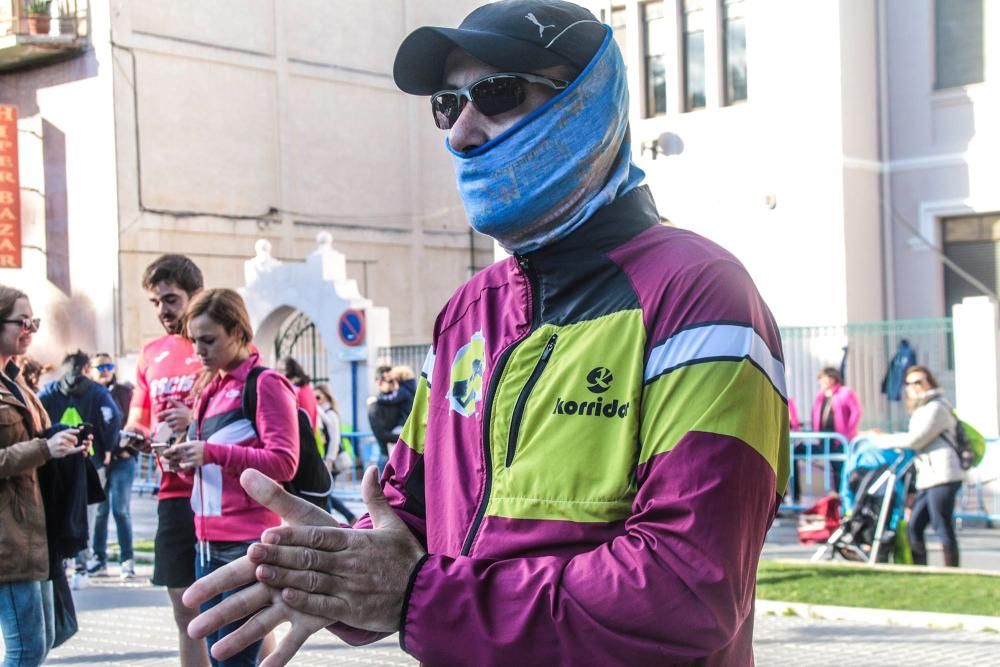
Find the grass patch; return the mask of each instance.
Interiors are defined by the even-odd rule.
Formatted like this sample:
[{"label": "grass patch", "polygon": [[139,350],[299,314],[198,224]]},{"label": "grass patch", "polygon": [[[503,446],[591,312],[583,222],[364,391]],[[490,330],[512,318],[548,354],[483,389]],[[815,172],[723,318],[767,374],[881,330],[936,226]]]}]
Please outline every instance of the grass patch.
[{"label": "grass patch", "polygon": [[996,616],[1000,616],[1000,577],[976,575],[887,572],[859,567],[776,563],[762,559],[758,570],[757,595],[759,599],[827,605]]},{"label": "grass patch", "polygon": [[[133,545],[133,551],[153,552],[154,548],[154,541],[151,539],[146,539],[144,540],[134,540]],[[112,550],[119,550],[119,545],[115,542],[110,542],[108,546]]]}]

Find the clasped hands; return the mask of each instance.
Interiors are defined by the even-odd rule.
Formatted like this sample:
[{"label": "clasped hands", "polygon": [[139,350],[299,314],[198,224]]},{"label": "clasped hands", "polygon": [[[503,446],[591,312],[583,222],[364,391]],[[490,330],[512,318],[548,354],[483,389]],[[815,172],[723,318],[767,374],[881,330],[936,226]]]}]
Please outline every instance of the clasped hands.
[{"label": "clasped hands", "polygon": [[276,667],[286,664],[312,633],[338,622],[359,630],[388,633],[398,630],[405,591],[414,568],[426,551],[389,505],[378,482],[376,467],[367,468],[362,483],[362,496],[372,521],[372,529],[358,530],[341,527],[327,512],[284,491],[278,484],[256,470],[246,470],[241,476],[241,485],[252,498],[283,517],[284,525],[264,531],[260,543],[251,546],[247,555],[195,582],[183,595],[184,605],[194,608],[224,592],[247,586],[197,617],[188,625],[188,634],[196,640],[229,623],[250,617],[240,628],[213,645],[212,655],[223,660],[263,637],[280,624],[290,622],[291,629],[260,667]]}]

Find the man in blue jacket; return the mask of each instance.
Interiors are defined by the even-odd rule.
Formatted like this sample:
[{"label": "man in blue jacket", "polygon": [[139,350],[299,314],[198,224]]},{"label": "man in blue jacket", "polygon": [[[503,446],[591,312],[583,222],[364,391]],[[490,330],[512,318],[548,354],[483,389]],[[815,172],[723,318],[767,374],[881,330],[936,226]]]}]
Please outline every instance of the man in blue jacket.
[{"label": "man in blue jacket", "polygon": [[[39,393],[39,397],[53,424],[62,424],[68,427],[76,427],[85,422],[92,426],[93,444],[89,453],[91,461],[100,474],[102,486],[105,482],[105,463],[110,461],[113,449],[117,448],[123,420],[121,411],[108,389],[90,378],[91,366],[89,355],[79,349],[63,358],[63,376],[58,380],[46,384]],[[85,586],[87,553],[81,552],[77,557],[76,575],[73,581],[75,587]],[[88,509],[88,526],[94,524],[96,508],[91,505]]]}]

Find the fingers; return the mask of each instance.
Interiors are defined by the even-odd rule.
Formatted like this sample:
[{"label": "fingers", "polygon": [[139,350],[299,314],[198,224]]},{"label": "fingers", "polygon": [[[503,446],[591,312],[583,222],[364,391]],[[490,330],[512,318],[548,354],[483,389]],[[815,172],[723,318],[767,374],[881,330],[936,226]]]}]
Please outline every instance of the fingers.
[{"label": "fingers", "polygon": [[196,610],[199,605],[222,593],[255,581],[254,570],[256,566],[250,559],[244,556],[202,578],[195,581],[184,593],[182,599],[185,606]]},{"label": "fingers", "polygon": [[226,598],[214,606],[200,614],[188,624],[187,634],[194,639],[201,638],[224,626],[254,614],[271,602],[272,591],[265,585],[257,583]]},{"label": "fingers", "polygon": [[293,623],[291,628],[287,634],[279,643],[274,652],[261,662],[259,667],[281,667],[291,661],[292,659],[305,642],[308,637],[319,629],[308,631],[307,626],[304,626],[300,623]]},{"label": "fingers", "polygon": [[[267,529],[262,535],[262,544],[252,545],[257,554],[279,549],[271,545],[280,545],[284,547],[306,547],[320,551],[335,552],[348,548],[352,537],[351,530],[335,526],[283,526]],[[252,557],[255,562],[271,562],[270,560],[258,559]]]},{"label": "fingers", "polygon": [[232,656],[253,643],[262,639],[278,625],[288,620],[287,608],[277,607],[268,607],[248,620],[237,629],[216,642],[211,649],[212,656],[219,660],[224,660]]},{"label": "fingers", "polygon": [[256,571],[261,582],[273,588],[290,588],[309,593],[314,593],[326,596],[333,596],[343,587],[343,581],[331,574],[314,570],[287,569],[264,564],[266,565],[259,565]]},{"label": "fingers", "polygon": [[284,588],[281,593],[282,600],[289,606],[299,611],[309,615],[326,619],[330,622],[343,620],[350,610],[346,601],[340,598],[329,595],[303,592],[294,588]]},{"label": "fingers", "polygon": [[372,521],[373,527],[377,529],[393,526],[402,522],[389,505],[380,485],[378,477],[378,471],[376,466],[370,466],[365,471],[362,483],[362,497]]},{"label": "fingers", "polygon": [[275,482],[258,471],[251,469],[246,469],[242,474],[240,478],[241,485],[252,498],[269,509],[283,517],[289,524],[297,525],[334,526],[339,525],[331,515],[307,501],[295,497],[285,491]]}]

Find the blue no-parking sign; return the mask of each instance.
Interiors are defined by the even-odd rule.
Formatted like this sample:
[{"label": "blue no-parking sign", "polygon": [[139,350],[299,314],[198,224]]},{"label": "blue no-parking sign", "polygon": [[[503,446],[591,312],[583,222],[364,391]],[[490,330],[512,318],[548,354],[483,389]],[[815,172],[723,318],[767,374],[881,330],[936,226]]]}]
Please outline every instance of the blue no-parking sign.
[{"label": "blue no-parking sign", "polygon": [[343,312],[338,321],[338,331],[340,339],[346,346],[359,346],[363,344],[365,340],[365,319],[363,311],[355,309],[348,309]]}]

